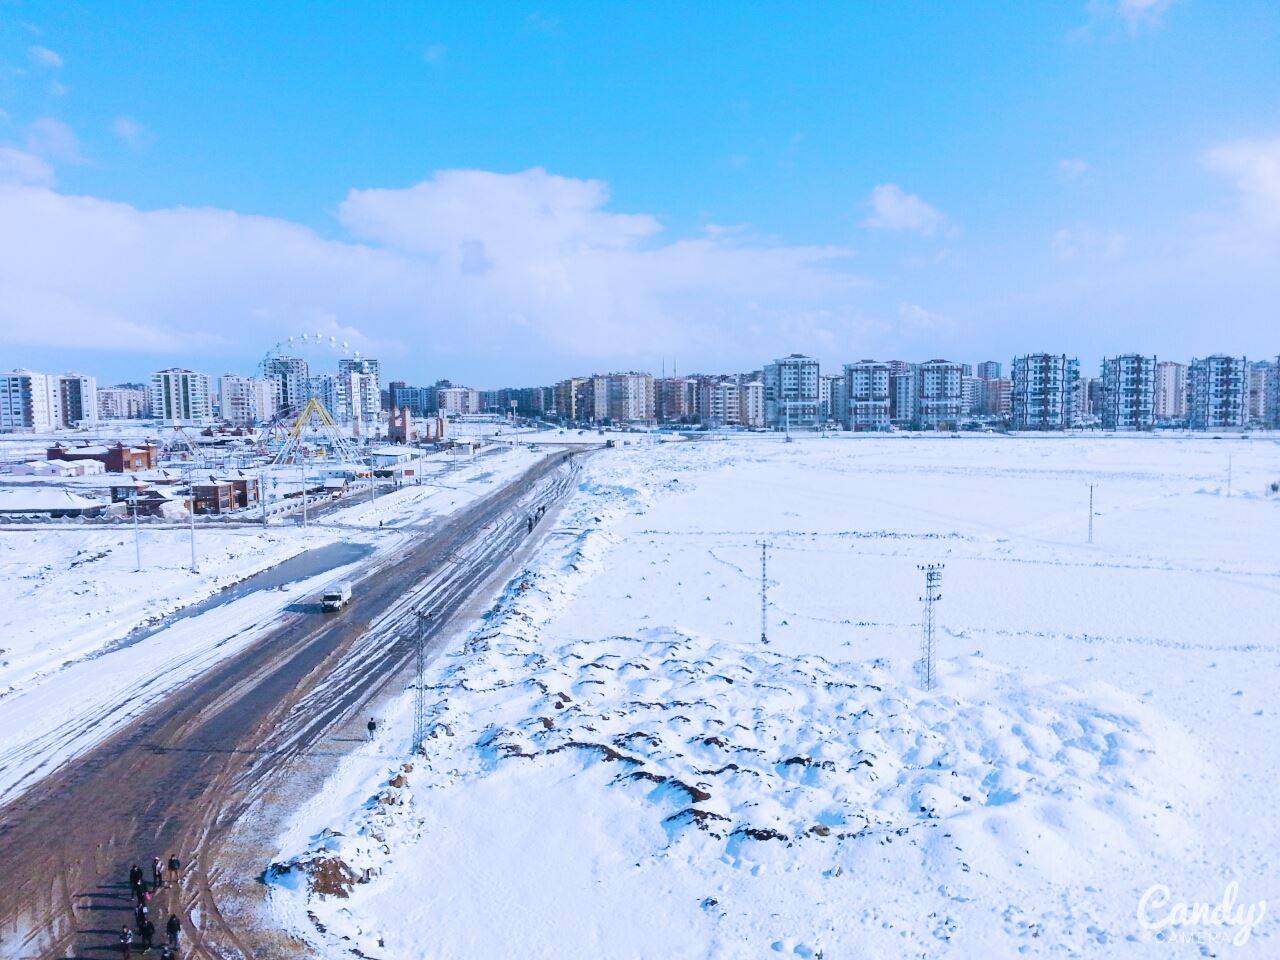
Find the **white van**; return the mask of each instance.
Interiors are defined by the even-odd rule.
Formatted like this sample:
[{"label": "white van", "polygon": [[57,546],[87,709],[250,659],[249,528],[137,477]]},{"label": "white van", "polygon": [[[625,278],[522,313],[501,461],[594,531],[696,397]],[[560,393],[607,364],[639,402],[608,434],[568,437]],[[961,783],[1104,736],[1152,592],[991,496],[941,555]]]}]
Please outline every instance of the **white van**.
[{"label": "white van", "polygon": [[322,608],[327,611],[338,611],[351,599],[352,593],[351,583],[343,581],[331,585],[325,590],[322,596]]}]

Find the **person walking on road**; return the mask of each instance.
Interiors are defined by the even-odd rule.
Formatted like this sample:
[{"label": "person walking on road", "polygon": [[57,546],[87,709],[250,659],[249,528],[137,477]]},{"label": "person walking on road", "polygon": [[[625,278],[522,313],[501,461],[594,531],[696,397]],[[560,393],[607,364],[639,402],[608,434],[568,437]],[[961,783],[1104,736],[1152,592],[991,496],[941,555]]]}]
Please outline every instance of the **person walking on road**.
[{"label": "person walking on road", "polygon": [[368,737],[369,740],[373,740],[375,736],[377,728],[377,724],[375,719],[371,717],[368,721],[367,725]]},{"label": "person walking on road", "polygon": [[133,934],[126,924],[122,929],[119,936],[119,942],[121,949],[121,955],[124,960],[130,960],[132,953]]},{"label": "person walking on road", "polygon": [[155,925],[149,918],[144,921],[141,931],[141,942],[140,947],[143,952],[148,952],[152,949],[155,935]]},{"label": "person walking on road", "polygon": [[129,872],[129,881],[131,890],[136,898],[140,898],[143,876],[142,868],[135,862]]},{"label": "person walking on road", "polygon": [[144,904],[140,903],[134,908],[135,924],[140,933],[148,918],[148,907]]},{"label": "person walking on road", "polygon": [[179,858],[172,852],[168,860],[169,881],[176,886],[181,868],[181,864]]},{"label": "person walking on road", "polygon": [[179,945],[179,940],[182,927],[182,923],[177,913],[170,915],[166,925],[167,938],[169,947],[176,953]]},{"label": "person walking on road", "polygon": [[164,874],[162,860],[157,856],[153,858],[152,868],[153,882],[153,888],[158,890],[164,886]]}]

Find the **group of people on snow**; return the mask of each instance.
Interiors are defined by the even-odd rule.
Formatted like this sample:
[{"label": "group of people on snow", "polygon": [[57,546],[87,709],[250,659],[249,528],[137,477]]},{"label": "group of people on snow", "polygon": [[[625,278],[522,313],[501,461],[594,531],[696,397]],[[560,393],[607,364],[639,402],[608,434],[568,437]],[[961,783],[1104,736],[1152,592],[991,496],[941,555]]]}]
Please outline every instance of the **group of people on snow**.
[{"label": "group of people on snow", "polygon": [[[181,871],[181,862],[175,854],[171,854],[166,866],[158,856],[153,858],[151,869],[151,882],[147,882],[143,868],[135,863],[129,871],[129,883],[135,901],[134,916],[136,931],[126,924],[122,927],[119,937],[122,958],[130,960],[135,943],[143,953],[148,952],[154,947],[157,929],[151,915],[152,901],[159,890],[171,884],[176,888]],[[183,927],[181,918],[176,911],[171,913],[165,925],[166,943],[160,947],[160,960],[177,960],[180,936]]]}]

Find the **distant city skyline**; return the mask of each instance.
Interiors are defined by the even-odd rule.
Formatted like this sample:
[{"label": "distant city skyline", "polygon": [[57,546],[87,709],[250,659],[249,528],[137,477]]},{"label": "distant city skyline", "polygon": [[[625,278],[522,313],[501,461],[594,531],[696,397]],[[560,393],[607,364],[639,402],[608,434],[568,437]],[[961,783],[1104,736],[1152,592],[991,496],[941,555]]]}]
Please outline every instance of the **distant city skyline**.
[{"label": "distant city skyline", "polygon": [[1072,353],[1088,372],[1101,357],[1143,350],[1182,360],[1219,351],[1273,358],[1280,291],[1280,8],[1263,0],[1086,0],[1058,5],[832,5],[811,9],[546,4],[407,9],[389,15],[335,2],[222,11],[181,5],[66,5],[26,0],[0,16],[0,348],[4,368],[91,369],[107,384],[179,363],[210,373],[247,372],[274,342],[305,331],[337,336],[410,380],[451,379],[498,384],[550,382],[579,370],[660,369],[664,355],[686,371],[749,369],[798,348],[826,365],[873,358],[1001,360],[1039,349]]}]

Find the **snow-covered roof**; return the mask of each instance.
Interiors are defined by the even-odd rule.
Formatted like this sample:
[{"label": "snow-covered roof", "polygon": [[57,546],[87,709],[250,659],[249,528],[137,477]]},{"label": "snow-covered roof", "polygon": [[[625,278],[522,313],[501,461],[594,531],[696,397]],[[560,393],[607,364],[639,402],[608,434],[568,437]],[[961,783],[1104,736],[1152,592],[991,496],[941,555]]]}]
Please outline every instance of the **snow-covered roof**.
[{"label": "snow-covered roof", "polygon": [[20,490],[0,491],[0,513],[30,512],[34,513],[64,510],[85,510],[108,506],[102,501],[88,499],[65,489],[52,489],[45,487],[28,487]]},{"label": "snow-covered roof", "polygon": [[416,449],[390,445],[377,448],[369,451],[369,455],[379,457],[410,458],[416,456],[418,452]]}]

